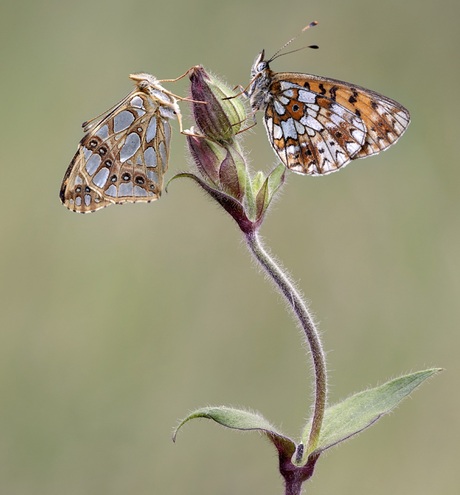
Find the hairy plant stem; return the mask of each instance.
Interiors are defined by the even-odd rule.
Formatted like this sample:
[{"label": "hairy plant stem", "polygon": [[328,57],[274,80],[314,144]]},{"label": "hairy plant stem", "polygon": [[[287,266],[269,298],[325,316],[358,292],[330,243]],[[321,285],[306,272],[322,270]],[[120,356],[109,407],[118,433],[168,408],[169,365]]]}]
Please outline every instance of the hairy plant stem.
[{"label": "hairy plant stem", "polygon": [[245,234],[248,247],[251,251],[258,262],[264,269],[274,283],[276,287],[284,296],[301,325],[304,331],[311,353],[314,367],[315,383],[315,398],[313,410],[312,424],[307,445],[305,448],[307,455],[314,451],[318,444],[320,431],[326,405],[327,395],[327,375],[325,358],[318,332],[305,302],[286,274],[275,261],[267,252],[263,246],[256,230],[246,233]]}]

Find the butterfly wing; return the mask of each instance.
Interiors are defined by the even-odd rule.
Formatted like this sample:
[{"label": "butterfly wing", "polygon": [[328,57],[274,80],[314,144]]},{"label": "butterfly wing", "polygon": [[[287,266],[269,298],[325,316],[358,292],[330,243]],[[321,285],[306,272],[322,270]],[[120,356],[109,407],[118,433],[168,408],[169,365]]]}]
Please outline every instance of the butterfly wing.
[{"label": "butterfly wing", "polygon": [[326,79],[316,76],[310,76],[310,90],[325,95],[356,114],[365,123],[367,131],[365,142],[362,148],[354,158],[361,158],[375,154],[386,149],[397,141],[406,130],[410,122],[410,115],[407,109],[397,102],[374,91],[338,80],[332,79]]},{"label": "butterfly wing", "polygon": [[162,115],[160,106],[155,99],[143,92],[135,90],[116,106],[99,118],[83,125],[87,133],[80,142],[77,152],[67,170],[61,186],[60,197],[63,204],[71,210],[82,213],[92,212],[112,204],[121,204],[127,202],[149,202],[160,198],[163,185],[163,178],[168,166],[171,129],[168,119]]},{"label": "butterfly wing", "polygon": [[265,109],[265,124],[272,147],[286,166],[295,172],[311,175],[323,175],[334,172],[347,164],[353,159],[361,158],[380,152],[396,142],[408,126],[410,119],[408,111],[397,102],[372,91],[340,81],[306,74],[286,73],[278,73],[273,77],[270,89],[271,99]]}]

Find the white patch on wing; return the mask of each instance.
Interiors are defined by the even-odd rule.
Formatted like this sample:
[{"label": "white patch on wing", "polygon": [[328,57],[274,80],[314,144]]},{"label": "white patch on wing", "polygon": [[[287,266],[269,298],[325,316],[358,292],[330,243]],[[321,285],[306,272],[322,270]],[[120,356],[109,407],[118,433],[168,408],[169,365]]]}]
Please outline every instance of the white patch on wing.
[{"label": "white patch on wing", "polygon": [[335,170],[336,170],[336,166],[334,166],[334,164],[328,160],[326,161],[325,161],[322,167],[323,173],[329,173]]},{"label": "white patch on wing", "polygon": [[315,119],[309,116],[308,115],[305,119],[305,126],[316,131],[319,131],[324,128],[323,127],[318,120]]},{"label": "white patch on wing", "polygon": [[365,137],[366,133],[359,129],[351,129],[351,131],[350,131],[352,136],[358,143],[363,144],[365,140]]},{"label": "white patch on wing", "polygon": [[307,111],[307,115],[309,115],[313,117],[316,117],[320,109],[319,105],[314,104],[310,104],[306,106]]},{"label": "white patch on wing", "polygon": [[284,115],[285,113],[285,108],[278,100],[274,100],[273,104],[275,112],[280,115]]},{"label": "white patch on wing", "polygon": [[146,190],[141,187],[137,185],[135,185],[133,189],[133,195],[136,197],[144,197],[148,196],[148,194]]},{"label": "white patch on wing", "polygon": [[107,124],[105,125],[99,129],[95,135],[99,137],[103,140],[107,139],[108,137],[108,126]]},{"label": "white patch on wing", "polygon": [[297,145],[290,145],[286,148],[286,152],[291,155],[295,155],[299,153],[300,151],[300,147]]},{"label": "white patch on wing", "polygon": [[366,127],[364,123],[360,118],[356,117],[355,116],[352,120],[353,125],[358,129],[364,131],[366,131]]},{"label": "white patch on wing", "polygon": [[356,154],[359,150],[361,147],[362,146],[354,142],[346,142],[346,148],[350,156],[352,156]]},{"label": "white patch on wing", "polygon": [[141,109],[145,110],[145,109],[142,98],[138,97],[140,96],[136,96],[131,99],[130,103],[133,107],[137,109]]},{"label": "white patch on wing", "polygon": [[153,116],[150,120],[150,121],[147,128],[146,135],[146,140],[148,143],[154,139],[156,135],[157,131],[157,123],[156,116]]},{"label": "white patch on wing", "polygon": [[93,178],[93,182],[97,187],[102,188],[106,182],[109,175],[109,169],[105,167],[103,167]]},{"label": "white patch on wing", "polygon": [[351,113],[342,106],[338,104],[333,103],[330,107],[331,112],[332,112],[342,117],[344,116],[345,112]]},{"label": "white patch on wing", "polygon": [[124,162],[130,158],[136,153],[140,146],[140,139],[138,133],[130,133],[127,137],[125,142],[120,151],[120,162]]},{"label": "white patch on wing", "polygon": [[107,190],[105,192],[106,195],[117,198],[117,189],[115,185],[113,184],[111,184]]},{"label": "white patch on wing", "polygon": [[329,125],[329,127],[327,124],[325,125],[329,128],[333,128],[336,126],[340,126],[343,122],[343,118],[336,114],[337,113],[332,113],[330,117],[331,122],[332,120],[333,125]]},{"label": "white patch on wing", "polygon": [[277,99],[278,102],[285,106],[289,103],[290,99],[284,96],[280,95]]},{"label": "white patch on wing", "polygon": [[99,166],[101,162],[101,157],[97,154],[92,154],[92,155],[86,163],[85,167],[87,171],[90,175],[93,175]]},{"label": "white patch on wing", "polygon": [[126,129],[132,124],[135,119],[134,115],[129,111],[128,110],[124,110],[115,116],[113,120],[114,122],[114,132],[117,133]]},{"label": "white patch on wing", "polygon": [[156,183],[158,183],[158,176],[156,172],[152,170],[148,169],[147,170],[147,178],[152,181]]},{"label": "white patch on wing", "polygon": [[316,97],[315,93],[312,92],[304,89],[299,89],[298,94],[298,100],[305,103],[312,104],[316,103]]},{"label": "white patch on wing", "polygon": [[155,151],[153,147],[148,147],[144,152],[144,160],[147,167],[156,167],[157,165],[157,156]]},{"label": "white patch on wing", "polygon": [[283,133],[281,127],[275,124],[273,127],[273,135],[274,139],[281,139],[283,135]]},{"label": "white patch on wing", "polygon": [[288,81],[283,80],[280,83],[281,90],[285,90],[293,88],[299,88],[299,85],[296,84]]},{"label": "white patch on wing", "polygon": [[131,182],[124,182],[119,185],[119,196],[125,196],[123,197],[129,196],[133,196],[133,183]]},{"label": "white patch on wing", "polygon": [[86,160],[91,156],[92,152],[92,151],[83,146],[82,148],[84,156]]},{"label": "white patch on wing", "polygon": [[297,139],[298,136],[295,127],[294,122],[292,118],[290,118],[284,121],[281,121],[281,125],[284,137],[286,138],[290,138]]},{"label": "white patch on wing", "polygon": [[305,126],[299,121],[295,121],[295,126],[298,133],[298,134],[303,135],[307,130]]}]

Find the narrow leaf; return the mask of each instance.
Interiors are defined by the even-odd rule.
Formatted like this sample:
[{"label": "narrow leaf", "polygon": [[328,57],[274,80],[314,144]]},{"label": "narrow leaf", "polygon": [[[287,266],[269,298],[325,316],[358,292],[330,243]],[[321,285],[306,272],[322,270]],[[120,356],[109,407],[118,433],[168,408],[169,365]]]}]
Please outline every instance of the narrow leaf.
[{"label": "narrow leaf", "polygon": [[278,188],[284,183],[285,177],[286,167],[282,164],[280,164],[272,170],[268,177],[269,181],[269,187],[271,199]]},{"label": "narrow leaf", "polygon": [[175,441],[179,430],[186,423],[192,419],[201,418],[211,419],[225,427],[232,429],[247,431],[258,431],[264,434],[272,441],[279,452],[288,457],[292,456],[296,448],[295,442],[278,431],[263,417],[259,414],[250,412],[243,410],[221,406],[219,407],[207,407],[199,409],[193,412],[180,422],[173,435],[173,441]]},{"label": "narrow leaf", "polygon": [[[318,446],[314,453],[319,453],[347,439],[369,427],[384,415],[393,410],[401,400],[408,396],[412,391],[428,378],[442,369],[430,369],[417,372],[392,380],[380,386],[356,394],[326,409]],[[308,423],[302,436],[304,443],[307,438],[312,424]],[[306,463],[307,451],[302,461]]]},{"label": "narrow leaf", "polygon": [[272,170],[263,183],[258,192],[256,198],[256,222],[260,224],[263,220],[263,218],[274,196],[285,180],[285,166],[281,164]]},{"label": "narrow leaf", "polygon": [[260,221],[265,213],[265,207],[267,203],[268,199],[268,178],[267,178],[258,192],[256,198],[256,221]]},{"label": "narrow leaf", "polygon": [[263,172],[259,170],[260,171],[257,171],[252,180],[252,187],[255,195],[259,191],[262,186],[263,182],[265,181],[265,177]]}]

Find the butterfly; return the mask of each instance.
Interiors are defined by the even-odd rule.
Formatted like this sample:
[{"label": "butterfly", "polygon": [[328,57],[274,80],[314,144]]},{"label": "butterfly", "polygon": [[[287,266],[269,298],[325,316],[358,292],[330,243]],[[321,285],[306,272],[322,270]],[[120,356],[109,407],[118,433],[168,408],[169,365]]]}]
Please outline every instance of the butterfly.
[{"label": "butterfly", "polygon": [[83,213],[93,212],[112,204],[122,204],[128,202],[150,202],[159,198],[163,188],[163,177],[168,168],[171,132],[170,118],[177,118],[182,132],[182,123],[180,110],[175,96],[161,86],[160,82],[173,80],[160,81],[150,74],[139,73],[130,75],[135,84],[135,89],[113,107],[98,117],[82,124],[85,134],[65,174],[60,191],[61,202],[72,211]]},{"label": "butterfly", "polygon": [[371,90],[339,80],[307,74],[290,72],[276,73],[271,70],[269,65],[279,52],[269,60],[264,60],[264,50],[256,58],[251,70],[251,82],[247,93],[253,111],[263,110],[265,126],[271,146],[284,165],[294,172],[315,176],[328,174],[336,171],[348,164],[352,160],[377,154],[395,143],[402,135],[410,123],[409,111],[396,101]]}]

